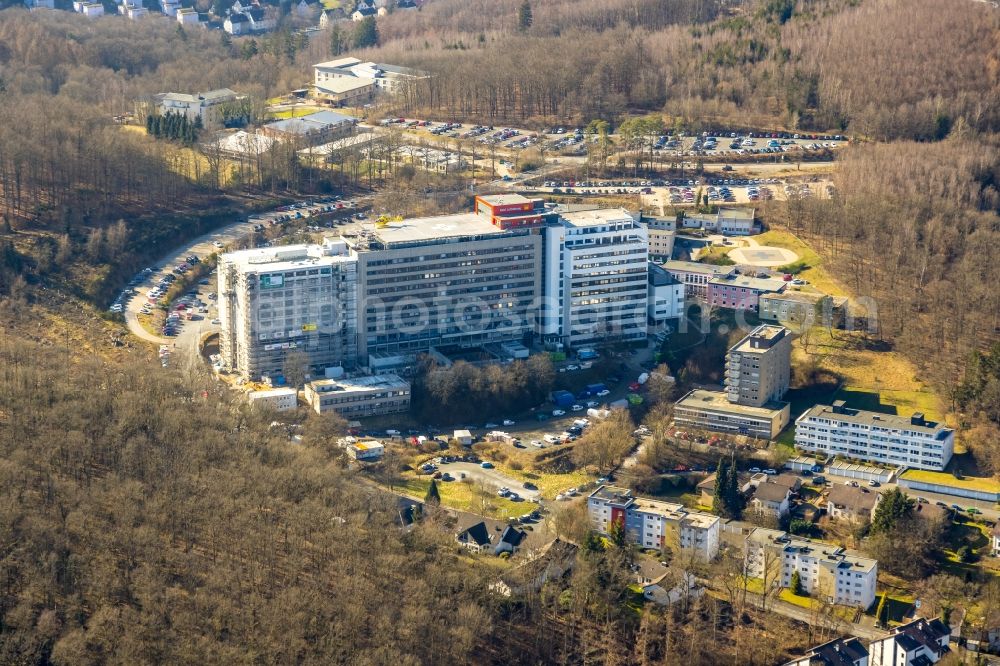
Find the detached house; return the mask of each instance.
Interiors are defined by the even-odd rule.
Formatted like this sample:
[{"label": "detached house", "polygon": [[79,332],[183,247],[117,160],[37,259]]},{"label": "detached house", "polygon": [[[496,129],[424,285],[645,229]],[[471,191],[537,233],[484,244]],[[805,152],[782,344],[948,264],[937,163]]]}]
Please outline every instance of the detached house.
[{"label": "detached house", "polygon": [[950,650],[949,645],[951,629],[937,618],[930,620],[918,619],[896,628],[890,636],[872,642],[869,647],[870,658],[869,666],[928,666],[937,662]]},{"label": "detached house", "polygon": [[783,666],[869,666],[868,651],[860,640],[853,638],[839,638],[813,648],[804,656],[788,662]]},{"label": "detached house", "polygon": [[[501,524],[494,521],[480,521],[469,525],[456,533],[456,540],[471,551],[483,553],[490,552],[498,556],[503,553],[514,554],[527,538],[527,532],[510,525],[503,526],[501,531]],[[496,532],[500,532],[497,537]]]},{"label": "detached house", "polygon": [[880,493],[871,491],[866,488],[854,487],[842,484],[832,486],[828,495],[826,509],[830,518],[860,523],[873,518],[876,507],[881,497]]},{"label": "detached house", "polygon": [[223,25],[225,31],[235,36],[267,32],[272,30],[276,27],[277,21],[266,13],[264,9],[252,7],[241,11],[234,10],[226,19]]},{"label": "detached house", "polygon": [[360,6],[351,14],[352,21],[359,22],[369,17],[373,17],[377,15],[377,10],[373,8],[365,6]]},{"label": "detached house", "polygon": [[787,486],[770,482],[758,484],[751,502],[751,509],[760,515],[773,516],[779,518],[787,514],[789,510],[791,492]]},{"label": "detached house", "polygon": [[304,19],[311,19],[321,10],[321,6],[319,0],[300,0],[295,4],[293,5],[294,11],[297,16]]}]

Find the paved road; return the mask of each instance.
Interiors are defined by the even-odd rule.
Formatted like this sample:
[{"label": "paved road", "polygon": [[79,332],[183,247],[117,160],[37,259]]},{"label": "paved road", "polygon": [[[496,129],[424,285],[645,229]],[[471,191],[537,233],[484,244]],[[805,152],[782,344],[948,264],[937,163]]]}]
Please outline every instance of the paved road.
[{"label": "paved road", "polygon": [[[219,331],[218,326],[210,324],[217,316],[214,303],[207,299],[207,294],[215,290],[216,280],[211,278],[209,285],[195,287],[201,299],[209,304],[209,312],[198,320],[182,322],[177,336],[172,338],[156,335],[145,330],[138,321],[138,313],[146,302],[146,295],[153,285],[174,266],[185,261],[185,257],[193,254],[203,258],[223,250],[249,235],[257,223],[267,224],[279,211],[253,214],[253,221],[239,221],[200,236],[175,249],[150,266],[154,270],[137,288],[138,294],[129,301],[124,312],[128,328],[136,337],[155,344],[169,344],[188,358],[198,358],[198,343],[205,334]],[[331,233],[341,233],[345,228],[334,228]],[[354,202],[362,202],[365,197],[357,197]]]},{"label": "paved road", "polygon": [[[862,623],[853,623],[837,618],[827,616],[822,619],[823,622],[833,623],[837,631],[870,640],[885,636],[887,632]],[[768,601],[768,610],[807,624],[814,624],[817,619],[816,614],[808,609],[776,599]],[[759,608],[761,596],[748,591],[747,596],[750,601]]]},{"label": "paved road", "polygon": [[524,482],[508,476],[495,469],[485,469],[474,463],[460,462],[439,465],[438,469],[443,473],[447,472],[457,479],[461,479],[460,474],[464,472],[467,477],[477,481],[481,480],[497,488],[506,487],[517,493],[522,497],[528,500],[540,499],[540,491],[524,489]]},{"label": "paved road", "polygon": [[[174,250],[150,266],[154,271],[137,288],[138,294],[129,301],[124,313],[129,330],[139,338],[153,343],[174,345],[179,339],[160,336],[150,333],[141,326],[138,320],[138,313],[146,302],[146,295],[153,285],[164,275],[170,271],[170,267],[183,262],[186,256],[193,254],[203,258],[218,250],[213,242],[219,242],[226,246],[247,235],[252,231],[253,224],[245,221],[239,221],[203,235]],[[195,327],[183,326],[181,336],[189,329]]]}]

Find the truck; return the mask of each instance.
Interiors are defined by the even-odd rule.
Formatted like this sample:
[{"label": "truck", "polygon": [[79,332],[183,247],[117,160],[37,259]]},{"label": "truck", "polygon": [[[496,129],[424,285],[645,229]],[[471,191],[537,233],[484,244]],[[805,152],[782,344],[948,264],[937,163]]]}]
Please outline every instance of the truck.
[{"label": "truck", "polygon": [[595,349],[591,348],[582,348],[577,351],[577,355],[578,359],[583,360],[590,360],[597,359],[598,355]]},{"label": "truck", "polygon": [[575,401],[575,397],[571,392],[563,390],[552,391],[551,398],[553,403],[560,407],[568,407],[573,405]]}]

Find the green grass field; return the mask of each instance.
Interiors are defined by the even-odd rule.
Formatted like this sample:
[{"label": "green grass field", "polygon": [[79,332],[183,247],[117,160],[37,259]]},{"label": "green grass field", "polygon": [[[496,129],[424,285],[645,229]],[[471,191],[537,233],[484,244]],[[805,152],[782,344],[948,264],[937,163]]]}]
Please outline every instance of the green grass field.
[{"label": "green grass field", "polygon": [[[487,498],[485,507],[472,484],[459,481],[443,482],[439,480],[437,484],[441,498],[442,506],[468,512],[485,515],[493,518],[504,519],[520,516],[534,509],[536,505],[525,502],[514,502],[492,494]],[[421,499],[425,496],[429,488],[431,479],[429,477],[405,476],[397,487],[408,494]]]},{"label": "green grass field", "polygon": [[995,479],[983,477],[964,477],[960,480],[950,473],[910,469],[903,474],[900,478],[928,483],[936,483],[974,490],[979,490],[989,492],[1000,492],[1000,484]]},{"label": "green grass field", "polygon": [[819,291],[835,296],[850,296],[845,288],[830,275],[823,266],[822,258],[808,245],[790,232],[778,230],[771,230],[753,238],[760,244],[787,249],[796,253],[801,261],[809,266],[799,273],[798,277],[808,281]]}]

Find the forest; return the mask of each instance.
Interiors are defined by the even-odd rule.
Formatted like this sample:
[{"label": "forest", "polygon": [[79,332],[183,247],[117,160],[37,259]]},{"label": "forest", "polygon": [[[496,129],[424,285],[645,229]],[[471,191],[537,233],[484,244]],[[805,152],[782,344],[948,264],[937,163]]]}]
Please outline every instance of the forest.
[{"label": "forest", "polygon": [[[553,518],[560,532],[583,544],[571,575],[515,601],[492,592],[498,569],[473,562],[452,540],[445,516],[428,506],[422,520],[404,529],[396,498],[349,473],[323,418],[307,419],[301,445],[290,444],[286,430],[269,427],[272,416],[233,401],[229,392],[194,368],[165,374],[142,352],[100,343],[103,324],[68,310],[64,316],[91,336],[90,350],[63,347],[58,328],[37,329],[26,322],[52,317],[52,307],[5,299],[0,305],[5,322],[0,335],[0,664],[61,665],[160,663],[381,664],[483,664],[536,663],[653,665],[773,664],[811,639],[784,620],[738,604],[738,611],[709,598],[676,605],[669,613],[635,613],[626,605],[633,550],[606,546],[588,534],[586,516],[573,511]],[[722,647],[712,647],[705,635],[714,635]]]},{"label": "forest", "polygon": [[877,305],[878,339],[903,353],[919,367],[921,377],[939,388],[964,429],[965,440],[987,472],[1000,473],[1000,413],[1000,383],[996,363],[996,344],[1000,336],[1000,254],[1000,142],[995,135],[984,135],[965,130],[936,143],[900,142],[862,146],[847,152],[834,176],[840,196],[827,200],[798,200],[774,210],[771,222],[803,235],[834,264],[835,271],[855,295],[873,299]]}]

